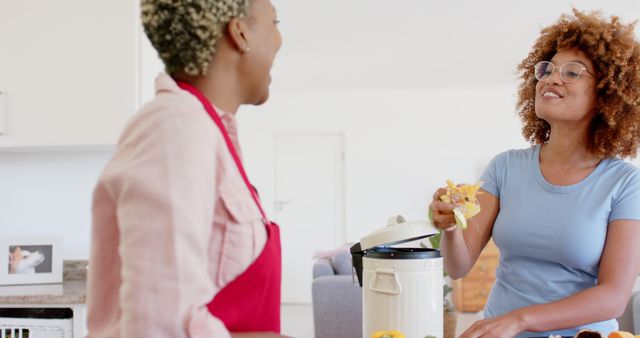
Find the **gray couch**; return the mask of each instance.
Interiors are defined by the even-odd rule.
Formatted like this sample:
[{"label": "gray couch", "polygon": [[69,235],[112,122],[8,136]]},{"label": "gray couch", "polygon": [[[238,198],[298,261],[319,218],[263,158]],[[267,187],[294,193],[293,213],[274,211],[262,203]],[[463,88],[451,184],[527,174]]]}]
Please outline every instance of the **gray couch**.
[{"label": "gray couch", "polygon": [[[312,298],[315,329],[315,338],[347,338],[362,337],[362,302],[361,289],[357,282],[352,276],[351,255],[347,252],[343,252],[334,257],[317,259],[313,266]],[[640,291],[635,291],[632,295],[624,313],[618,320],[621,330],[640,334]]]},{"label": "gray couch", "polygon": [[347,338],[362,337],[362,290],[358,284],[357,279],[354,281],[352,274],[351,256],[347,251],[330,258],[321,258],[316,260],[313,267],[312,297],[315,334],[315,338]]},{"label": "gray couch", "polygon": [[636,334],[640,334],[640,291],[635,291],[631,296],[624,313],[618,320],[620,326],[620,330],[631,332]]}]

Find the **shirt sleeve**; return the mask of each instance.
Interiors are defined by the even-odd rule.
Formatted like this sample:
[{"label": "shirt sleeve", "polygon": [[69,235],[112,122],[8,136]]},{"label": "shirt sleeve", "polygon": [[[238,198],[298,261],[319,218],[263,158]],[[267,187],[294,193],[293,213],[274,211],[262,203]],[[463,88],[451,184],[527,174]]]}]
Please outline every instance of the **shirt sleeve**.
[{"label": "shirt sleeve", "polygon": [[622,219],[633,220],[640,220],[640,170],[630,165],[631,169],[627,175],[623,178],[620,191],[613,199],[611,212],[609,218],[609,222]]},{"label": "shirt sleeve", "polygon": [[503,154],[499,154],[492,159],[483,172],[481,176],[481,180],[483,181],[482,189],[495,196],[500,199],[500,194],[499,169],[503,164]]},{"label": "shirt sleeve", "polygon": [[208,128],[212,127],[209,117],[162,111],[153,112],[133,123],[120,141],[121,153],[116,155],[111,181],[112,195],[117,204],[117,219],[120,236],[118,253],[122,261],[120,294],[121,314],[120,337],[224,337],[231,337],[222,322],[210,314],[206,306],[214,295],[214,285],[208,273],[210,263],[208,247],[212,230],[216,191],[216,139]]}]

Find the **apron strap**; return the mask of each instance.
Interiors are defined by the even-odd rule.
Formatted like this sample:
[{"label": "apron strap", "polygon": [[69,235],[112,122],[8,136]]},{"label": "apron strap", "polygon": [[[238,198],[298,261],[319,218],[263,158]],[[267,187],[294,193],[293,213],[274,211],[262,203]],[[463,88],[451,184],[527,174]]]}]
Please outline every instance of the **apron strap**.
[{"label": "apron strap", "polygon": [[257,192],[250,182],[247,176],[238,154],[220,117],[211,103],[197,88],[185,82],[177,81],[179,87],[195,96],[200,101],[210,117],[211,117],[220,130],[225,140],[228,149],[231,154],[238,169],[248,189],[262,216],[264,222],[268,225],[268,220],[260,202]]}]

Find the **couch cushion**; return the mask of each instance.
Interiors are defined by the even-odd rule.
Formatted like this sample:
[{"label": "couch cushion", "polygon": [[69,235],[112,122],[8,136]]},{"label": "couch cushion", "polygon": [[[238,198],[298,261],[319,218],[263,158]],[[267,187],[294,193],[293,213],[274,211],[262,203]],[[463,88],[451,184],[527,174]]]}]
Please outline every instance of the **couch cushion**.
[{"label": "couch cushion", "polygon": [[335,275],[335,272],[331,262],[329,258],[319,258],[315,260],[313,267],[313,279],[323,276],[330,276]]},{"label": "couch cushion", "polygon": [[352,267],[351,254],[348,252],[342,252],[332,257],[332,264],[334,269],[338,275],[352,275]]}]

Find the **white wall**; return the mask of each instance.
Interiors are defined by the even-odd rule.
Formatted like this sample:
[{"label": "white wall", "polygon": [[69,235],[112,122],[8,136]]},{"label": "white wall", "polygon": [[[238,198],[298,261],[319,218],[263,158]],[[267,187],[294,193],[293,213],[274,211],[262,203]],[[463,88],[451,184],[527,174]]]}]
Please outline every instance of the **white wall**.
[{"label": "white wall", "polygon": [[291,89],[335,89],[442,88],[512,86],[515,67],[528,53],[541,28],[555,22],[562,13],[570,13],[573,6],[583,11],[603,10],[605,15],[617,14],[626,23],[640,18],[640,0],[547,0],[525,1],[501,0],[458,0],[436,1],[414,0],[272,0],[277,9],[284,42],[276,63],[274,80],[278,85]]},{"label": "white wall", "polygon": [[470,88],[455,90],[392,90],[313,92],[275,92],[271,101],[265,106],[242,110],[239,114],[241,128],[240,133],[250,174],[261,191],[266,208],[274,210],[273,134],[277,132],[343,131],[345,136],[346,240],[353,241],[384,225],[389,215],[402,214],[409,219],[425,219],[427,204],[436,188],[443,185],[446,178],[461,182],[475,182],[487,162],[498,152],[514,147],[526,146],[520,135],[519,123],[514,111],[514,95],[510,88],[479,89]]},{"label": "white wall", "polygon": [[62,153],[58,152],[0,153],[0,236],[63,235],[63,259],[87,259],[89,255],[90,211],[90,200],[93,188],[101,169],[110,157],[110,151]]},{"label": "white wall", "polygon": [[[273,216],[274,176],[273,150],[275,132],[343,131],[345,136],[345,200],[347,240],[354,241],[383,224],[389,215],[402,214],[411,219],[424,219],[427,202],[435,188],[444,184],[444,179],[469,182],[476,180],[482,168],[497,152],[514,147],[526,146],[520,136],[518,121],[513,112],[513,94],[510,88],[486,89],[468,89],[455,90],[387,90],[365,91],[303,92],[286,91],[273,94],[272,100],[264,107],[250,107],[239,112],[240,135],[250,176],[261,191],[267,211]],[[88,152],[0,153],[0,234],[20,235],[63,234],[65,242],[64,258],[87,258],[89,254],[90,204],[92,190],[100,171],[110,156],[110,151]]]}]

